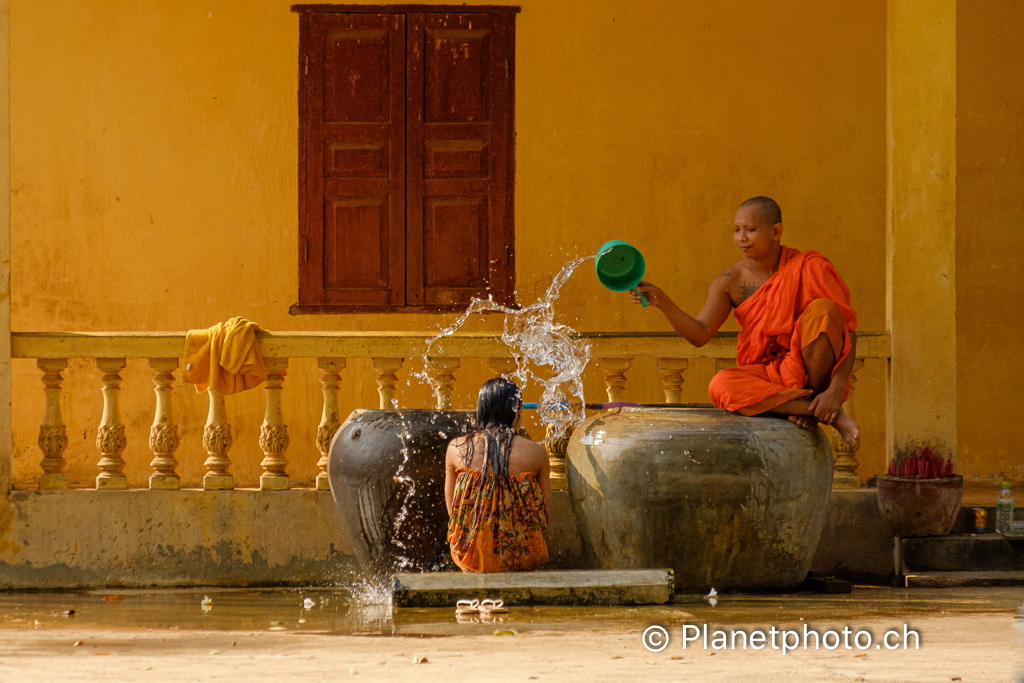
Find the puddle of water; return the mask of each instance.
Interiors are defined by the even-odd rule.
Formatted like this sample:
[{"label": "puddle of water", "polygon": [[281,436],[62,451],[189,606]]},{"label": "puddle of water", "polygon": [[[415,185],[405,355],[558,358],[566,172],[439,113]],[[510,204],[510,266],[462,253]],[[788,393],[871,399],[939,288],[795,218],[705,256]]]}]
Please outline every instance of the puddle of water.
[{"label": "puddle of water", "polygon": [[804,593],[773,595],[719,595],[717,607],[711,607],[699,596],[677,596],[675,604],[692,612],[696,618],[711,620],[724,624],[755,623],[790,623],[804,621],[817,621],[863,619],[884,617],[947,616],[993,613],[1014,614],[1024,599],[1024,587],[980,587],[937,589],[906,589],[864,586],[858,586],[851,594],[831,595]]},{"label": "puddle of water", "polygon": [[[144,630],[150,629],[288,631],[355,633],[391,633],[391,603],[366,604],[353,601],[351,592],[344,590],[268,590],[208,588],[143,591],[104,591],[48,593],[0,593],[0,628],[44,629],[86,628]],[[74,610],[74,616],[62,616],[69,610]]]},{"label": "puddle of water", "polygon": [[[179,589],[48,593],[0,593],[0,629],[80,629],[230,631],[271,631],[330,634],[418,636],[487,635],[498,629],[525,631],[573,631],[615,628],[640,632],[653,622],[671,628],[691,623],[770,625],[797,624],[855,623],[878,618],[903,619],[928,616],[1005,613],[1010,620],[1024,600],[1024,589],[1013,587],[942,589],[902,589],[859,587],[847,596],[801,593],[764,595],[721,595],[715,608],[699,596],[680,596],[670,605],[635,607],[588,607],[512,606],[508,615],[478,623],[458,623],[451,608],[393,610],[384,592],[363,587],[351,590],[294,589]],[[73,617],[61,616],[67,609],[76,611]],[[204,598],[209,598],[208,611],[203,611]]]}]

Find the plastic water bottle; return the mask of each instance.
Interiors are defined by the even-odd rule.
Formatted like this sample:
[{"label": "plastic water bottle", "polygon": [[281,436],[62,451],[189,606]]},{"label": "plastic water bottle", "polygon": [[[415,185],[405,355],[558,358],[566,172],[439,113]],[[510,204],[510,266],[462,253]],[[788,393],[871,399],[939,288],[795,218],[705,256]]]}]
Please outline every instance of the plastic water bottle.
[{"label": "plastic water bottle", "polygon": [[1001,491],[997,500],[997,510],[996,529],[998,533],[1005,535],[1012,532],[1013,508],[1014,506],[1010,482],[1003,482]]}]

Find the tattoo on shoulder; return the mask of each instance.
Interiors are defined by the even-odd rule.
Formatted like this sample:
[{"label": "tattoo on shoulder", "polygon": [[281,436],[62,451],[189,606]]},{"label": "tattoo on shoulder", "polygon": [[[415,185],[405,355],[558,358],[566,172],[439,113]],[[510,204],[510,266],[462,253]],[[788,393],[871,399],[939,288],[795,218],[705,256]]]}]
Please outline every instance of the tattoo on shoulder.
[{"label": "tattoo on shoulder", "polygon": [[759,287],[752,282],[748,282],[741,286],[741,301],[745,301],[757,291]]},{"label": "tattoo on shoulder", "polygon": [[732,271],[728,269],[726,269],[726,270],[720,273],[720,277],[732,277]]}]

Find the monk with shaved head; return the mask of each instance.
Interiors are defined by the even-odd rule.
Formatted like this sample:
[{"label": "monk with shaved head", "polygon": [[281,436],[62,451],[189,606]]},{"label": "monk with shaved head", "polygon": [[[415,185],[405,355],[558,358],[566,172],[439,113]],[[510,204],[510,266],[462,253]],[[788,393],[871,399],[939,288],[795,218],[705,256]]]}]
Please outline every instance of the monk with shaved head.
[{"label": "monk with shaved head", "polygon": [[[850,304],[850,292],[828,259],[814,251],[801,252],[781,244],[783,225],[779,204],[767,197],[754,197],[742,203],[735,214],[734,239],[744,257],[718,275],[711,285],[706,303],[696,318],[683,311],[657,286],[644,281],[637,287],[683,337],[699,348],[709,341],[733,311],[741,329],[737,349],[737,367],[721,370],[708,386],[714,405],[748,416],[770,413],[784,415],[803,428],[814,429],[820,421],[835,427],[849,445],[859,447],[859,428],[841,407],[849,391],[848,382],[855,357],[856,337],[856,315]],[[639,294],[630,293],[635,303],[640,301]]]}]

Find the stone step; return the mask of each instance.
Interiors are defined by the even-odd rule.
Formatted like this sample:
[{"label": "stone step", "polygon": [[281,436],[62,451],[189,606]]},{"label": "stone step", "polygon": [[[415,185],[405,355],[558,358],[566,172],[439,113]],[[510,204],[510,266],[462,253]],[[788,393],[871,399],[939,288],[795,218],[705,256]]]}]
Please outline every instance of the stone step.
[{"label": "stone step", "polygon": [[905,574],[905,585],[909,588],[939,588],[973,586],[1015,586],[1024,585],[1024,570],[1012,570],[1008,571],[979,571],[917,572]]},{"label": "stone step", "polygon": [[980,534],[956,534],[942,537],[908,538],[902,539],[900,550],[904,573],[939,572],[1002,571],[1024,570],[1024,539],[1009,539],[997,533]]},{"label": "stone step", "polygon": [[632,605],[665,604],[671,599],[674,591],[673,570],[606,570],[550,571],[499,573],[444,573],[396,574],[393,579],[393,606],[398,607],[454,607],[459,599],[501,598],[508,605],[537,604],[560,605]]}]

